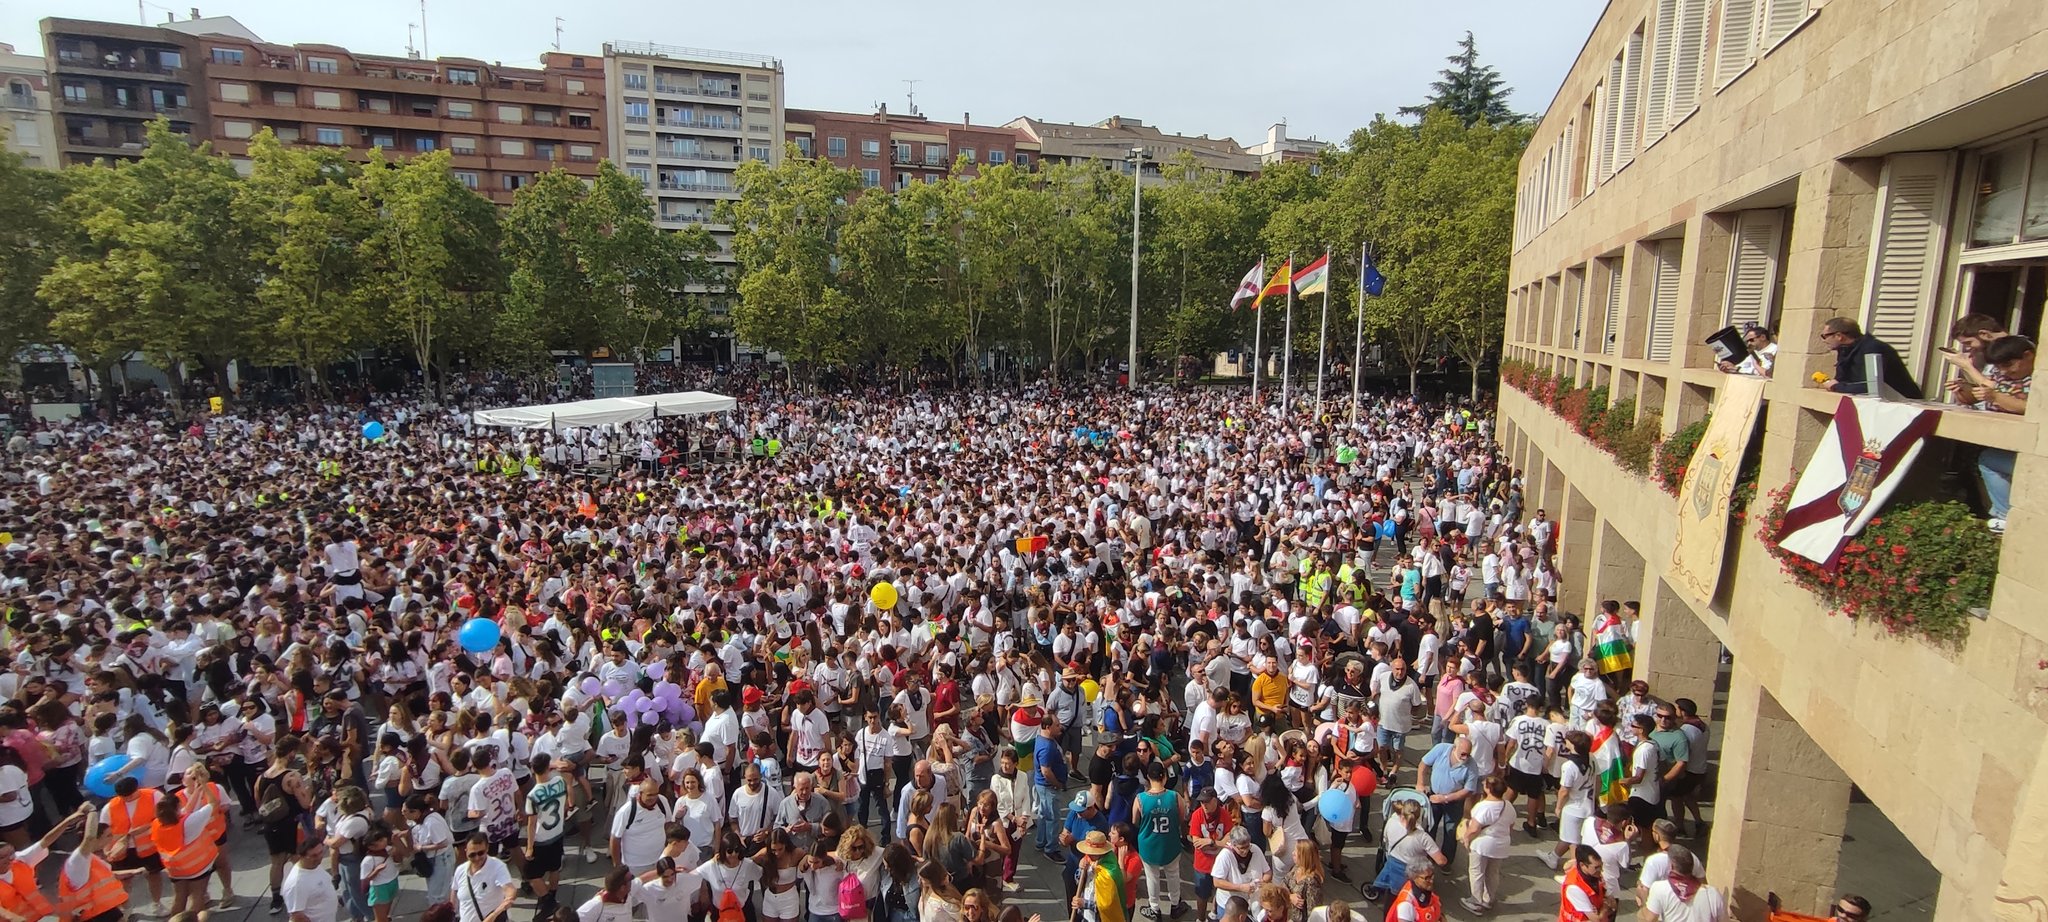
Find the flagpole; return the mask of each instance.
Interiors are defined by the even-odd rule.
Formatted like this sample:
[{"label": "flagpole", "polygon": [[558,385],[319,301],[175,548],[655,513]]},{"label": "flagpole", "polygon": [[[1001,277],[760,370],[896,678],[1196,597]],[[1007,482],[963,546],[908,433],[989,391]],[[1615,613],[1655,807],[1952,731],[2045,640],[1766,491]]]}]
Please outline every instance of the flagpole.
[{"label": "flagpole", "polygon": [[1327,280],[1330,251],[1326,246],[1323,292],[1323,299],[1319,335],[1318,366],[1316,383],[1315,416],[1319,419],[1322,414],[1327,348],[1327,337],[1329,294],[1329,285]]},{"label": "flagpole", "polygon": [[1356,426],[1358,417],[1362,358],[1362,322],[1365,300],[1366,245],[1362,242],[1357,295],[1351,403],[1351,425]]},{"label": "flagpole", "polygon": [[1283,420],[1292,412],[1289,398],[1291,386],[1291,361],[1293,294],[1293,269],[1292,264],[1293,252],[1289,253],[1287,265],[1290,277],[1287,284],[1287,299],[1283,341],[1283,367],[1282,408]]},{"label": "flagpole", "polygon": [[[1263,317],[1259,301],[1261,296],[1255,296],[1254,307],[1255,337],[1253,363],[1252,397],[1255,405],[1259,396],[1260,373],[1263,362],[1261,347]],[[1264,256],[1262,255],[1259,263],[1260,269],[1258,285],[1262,297],[1265,280],[1263,269]]]}]

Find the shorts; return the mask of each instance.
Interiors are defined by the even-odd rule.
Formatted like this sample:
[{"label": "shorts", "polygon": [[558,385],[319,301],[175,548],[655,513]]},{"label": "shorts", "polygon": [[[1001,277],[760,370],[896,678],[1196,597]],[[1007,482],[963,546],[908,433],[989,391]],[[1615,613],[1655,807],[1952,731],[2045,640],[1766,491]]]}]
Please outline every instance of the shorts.
[{"label": "shorts", "polygon": [[1392,749],[1398,753],[1403,743],[1403,733],[1382,726],[1376,732],[1376,745],[1382,749]]},{"label": "shorts", "polygon": [[181,882],[202,881],[209,877],[213,872],[215,868],[215,863],[209,863],[204,869],[193,875],[185,877],[181,877],[174,875],[170,875],[170,880]]},{"label": "shorts", "polygon": [[274,824],[264,824],[261,832],[268,854],[273,857],[283,855],[296,855],[299,839],[300,831],[296,821]]},{"label": "shorts", "polygon": [[538,842],[534,845],[531,858],[524,862],[523,873],[525,879],[534,880],[559,871],[563,868],[565,848],[563,840],[559,838],[551,842]]},{"label": "shorts", "polygon": [[1631,816],[1639,828],[1647,828],[1656,820],[1666,818],[1665,808],[1661,802],[1653,804],[1636,797],[1630,797],[1626,803]]},{"label": "shorts", "polygon": [[1194,873],[1194,891],[1198,900],[1206,901],[1215,895],[1216,888],[1213,876],[1208,873],[1198,871]]},{"label": "shorts", "polygon": [[399,888],[400,880],[395,878],[389,882],[367,886],[366,904],[372,907],[393,904]]},{"label": "shorts", "polygon": [[1545,776],[1523,772],[1509,767],[1506,772],[1506,782],[1509,789],[1522,796],[1533,798],[1541,797],[1545,789]]},{"label": "shorts", "polygon": [[1666,782],[1666,801],[1671,801],[1691,796],[1699,787],[1704,774],[1684,773],[1678,780]]},{"label": "shorts", "polygon": [[0,834],[10,833],[24,829],[28,826],[30,820],[33,816],[33,812],[30,816],[18,822],[10,824],[0,825]]},{"label": "shorts", "polygon": [[141,855],[131,848],[119,860],[112,862],[112,866],[116,871],[134,870],[141,869],[153,874],[162,872],[164,868],[160,854]]}]

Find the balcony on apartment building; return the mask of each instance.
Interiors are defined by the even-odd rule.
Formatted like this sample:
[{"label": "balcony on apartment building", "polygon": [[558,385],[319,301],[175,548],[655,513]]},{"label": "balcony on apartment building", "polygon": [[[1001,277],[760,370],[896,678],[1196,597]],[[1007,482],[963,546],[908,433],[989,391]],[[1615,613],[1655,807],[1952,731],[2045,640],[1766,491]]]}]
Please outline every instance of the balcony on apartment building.
[{"label": "balcony on apartment building", "polygon": [[56,57],[56,72],[92,76],[104,76],[116,74],[157,81],[184,82],[187,76],[181,68],[164,62],[163,55],[170,54],[173,60],[182,65],[182,53],[178,50],[136,46],[131,48],[101,52],[60,48]]},{"label": "balcony on apartment building", "polygon": [[36,111],[40,108],[37,98],[31,93],[10,92],[0,94],[0,106],[10,110],[31,112]]},{"label": "balcony on apartment building", "polygon": [[413,70],[402,66],[323,59],[320,67],[303,68],[290,56],[262,55],[259,61],[239,54],[218,57],[208,62],[208,76],[221,79],[423,95],[445,98],[538,104],[575,105],[577,98],[598,95],[587,88],[592,84],[603,85],[600,77],[585,78],[583,91],[552,88],[543,80],[511,77],[496,77],[486,80],[468,68],[447,68],[445,73],[425,69]]},{"label": "balcony on apartment building", "polygon": [[727,87],[714,84],[671,82],[655,79],[654,84],[654,94],[661,95],[698,97],[713,99],[741,99],[741,93],[737,88]]},{"label": "balcony on apartment building", "polygon": [[719,163],[723,164],[736,162],[735,156],[694,147],[675,147],[658,145],[655,149],[655,159],[660,160],[680,160]]}]

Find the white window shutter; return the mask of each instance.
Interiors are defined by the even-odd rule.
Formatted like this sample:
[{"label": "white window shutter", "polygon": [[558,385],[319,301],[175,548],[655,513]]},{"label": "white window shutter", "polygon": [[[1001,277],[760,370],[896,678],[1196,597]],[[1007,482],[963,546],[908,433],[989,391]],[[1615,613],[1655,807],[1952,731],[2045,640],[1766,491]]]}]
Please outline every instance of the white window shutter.
[{"label": "white window shutter", "polygon": [[1588,274],[1587,267],[1581,267],[1570,274],[1574,284],[1574,315],[1572,336],[1573,348],[1580,351],[1589,351],[1585,342],[1588,334],[1586,313],[1588,299],[1586,289]]},{"label": "white window shutter", "polygon": [[1629,37],[1622,59],[1622,83],[1619,93],[1617,151],[1614,168],[1618,170],[1632,161],[1638,147],[1640,113],[1644,96],[1642,82],[1644,47],[1644,33],[1639,29]]},{"label": "white window shutter", "polygon": [[1805,19],[1809,11],[1809,0],[1765,0],[1767,8],[1762,26],[1763,38],[1757,53],[1766,52],[1788,35]]},{"label": "white window shutter", "polygon": [[1680,0],[1658,0],[1654,28],[1649,75],[1643,105],[1643,140],[1646,145],[1663,134],[1669,122],[1670,87],[1675,54],[1677,15]]},{"label": "white window shutter", "polygon": [[1623,61],[1618,57],[1610,62],[1608,79],[1605,86],[1601,144],[1602,151],[1599,174],[1600,181],[1604,183],[1618,169],[1618,149],[1619,113],[1625,93],[1622,80],[1623,74]]},{"label": "white window shutter", "polygon": [[1740,213],[1736,225],[1727,282],[1725,322],[1737,326],[1754,322],[1768,326],[1774,313],[1772,300],[1778,275],[1778,259],[1784,227],[1784,212],[1776,209],[1747,211]]},{"label": "white window shutter", "polygon": [[1680,0],[1676,22],[1670,97],[1666,119],[1667,127],[1681,120],[1697,106],[1707,50],[1707,16],[1710,0]]},{"label": "white window shutter", "polygon": [[1864,330],[1894,347],[1909,369],[1917,369],[1921,332],[1933,311],[1944,232],[1950,206],[1953,181],[1953,157],[1946,153],[1914,153],[1889,156],[1884,167],[1874,234]]},{"label": "white window shutter", "polygon": [[1598,184],[1604,180],[1606,113],[1606,83],[1595,86],[1592,107],[1592,120],[1589,126],[1588,153],[1583,182],[1583,191],[1589,195]]},{"label": "white window shutter", "polygon": [[1646,358],[1656,362],[1668,362],[1672,355],[1677,327],[1679,303],[1679,274],[1683,239],[1669,239],[1656,242],[1651,312]]},{"label": "white window shutter", "polygon": [[1625,280],[1623,275],[1624,265],[1620,257],[1604,261],[1607,272],[1606,309],[1601,352],[1615,355],[1622,311]]},{"label": "white window shutter", "polygon": [[1716,87],[1726,87],[1754,60],[1753,48],[1756,32],[1756,6],[1759,0],[1722,0],[1722,10],[1716,59]]},{"label": "white window shutter", "polygon": [[1577,149],[1577,141],[1576,137],[1577,121],[1575,117],[1567,122],[1563,132],[1563,166],[1560,172],[1564,206],[1568,208],[1573,200],[1572,179],[1578,172],[1576,159]]}]

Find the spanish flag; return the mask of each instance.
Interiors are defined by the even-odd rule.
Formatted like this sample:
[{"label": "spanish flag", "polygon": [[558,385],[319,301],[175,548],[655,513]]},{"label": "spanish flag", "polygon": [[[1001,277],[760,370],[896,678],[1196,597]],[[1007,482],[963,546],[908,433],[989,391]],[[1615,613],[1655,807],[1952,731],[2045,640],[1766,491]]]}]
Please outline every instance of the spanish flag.
[{"label": "spanish flag", "polygon": [[1258,309],[1267,295],[1283,294],[1290,290],[1292,282],[1292,267],[1290,261],[1282,264],[1268,280],[1253,303],[1254,310]]}]

